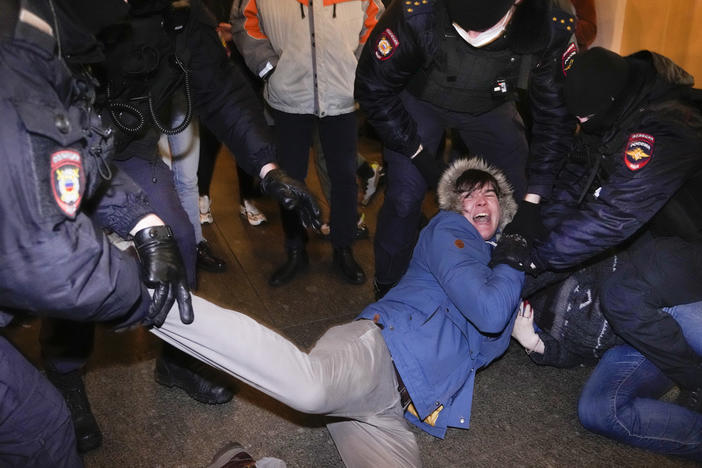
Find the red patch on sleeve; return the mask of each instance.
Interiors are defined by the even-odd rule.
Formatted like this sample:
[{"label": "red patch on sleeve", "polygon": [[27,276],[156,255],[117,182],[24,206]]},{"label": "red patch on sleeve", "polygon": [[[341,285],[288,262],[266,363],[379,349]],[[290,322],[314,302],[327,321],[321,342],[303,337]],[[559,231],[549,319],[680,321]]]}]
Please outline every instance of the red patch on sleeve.
[{"label": "red patch on sleeve", "polygon": [[399,45],[399,42],[395,34],[388,28],[383,31],[380,35],[376,43],[375,52],[375,56],[380,60],[386,60],[390,58],[395,52]]},{"label": "red patch on sleeve", "polygon": [[80,153],[72,149],[62,149],[51,154],[50,161],[50,170],[53,196],[56,203],[60,210],[69,218],[74,219],[80,206],[85,188],[86,182]]},{"label": "red patch on sleeve", "polygon": [[459,239],[456,239],[454,243],[457,248],[462,249],[466,246],[465,245],[463,241]]},{"label": "red patch on sleeve", "polygon": [[626,148],[624,151],[624,162],[628,169],[632,171],[636,171],[642,168],[649,163],[653,156],[655,138],[649,134],[639,133],[634,133],[630,135]]}]

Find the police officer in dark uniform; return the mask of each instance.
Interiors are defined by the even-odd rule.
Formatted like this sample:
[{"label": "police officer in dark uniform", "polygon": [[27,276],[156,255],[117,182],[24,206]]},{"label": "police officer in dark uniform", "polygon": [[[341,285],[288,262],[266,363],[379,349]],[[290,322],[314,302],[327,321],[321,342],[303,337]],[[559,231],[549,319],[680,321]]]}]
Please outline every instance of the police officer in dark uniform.
[{"label": "police officer in dark uniform", "polygon": [[[90,77],[72,75],[61,57],[63,44],[57,38],[68,31],[60,25],[52,2],[33,0],[1,1],[0,46],[0,73],[3,77],[0,100],[3,123],[0,127],[1,182],[8,195],[0,198],[3,221],[0,228],[0,324],[7,325],[16,311],[75,320],[111,322],[122,327],[143,321],[159,326],[175,300],[179,302],[182,320],[187,323],[194,319],[182,262],[170,229],[155,215],[143,192],[124,173],[114,170],[108,178],[109,159],[112,152],[113,135],[93,110],[94,90]],[[81,467],[71,416],[61,395],[4,337],[0,341],[0,466],[43,467],[50,466]],[[145,278],[157,291],[151,299],[136,262],[109,244],[100,227],[108,227],[123,237],[134,237]],[[97,49],[87,48],[85,53],[98,53]]]},{"label": "police officer in dark uniform", "polygon": [[[407,267],[415,241],[421,214],[421,204],[427,189],[435,186],[442,169],[436,153],[445,130],[454,127],[472,153],[483,157],[505,173],[520,200],[527,193],[543,196],[554,181],[549,162],[560,158],[569,148],[568,139],[575,125],[574,119],[568,117],[560,95],[564,66],[577,49],[573,40],[575,19],[546,0],[401,0],[391,4],[374,30],[362,54],[357,71],[355,95],[383,143],[388,183],[384,203],[379,214],[375,245],[375,297],[381,296],[400,279]],[[533,117],[531,149],[527,144],[523,122],[515,106],[518,90],[528,87]],[[525,167],[528,153],[532,154],[528,188],[526,182]]]},{"label": "police officer in dark uniform", "polygon": [[[183,323],[193,322],[187,276],[173,231],[156,215],[145,194],[127,175],[112,164],[114,131],[103,123],[94,108],[95,81],[83,64],[103,61],[102,50],[92,33],[126,14],[126,4],[120,0],[90,2],[31,0],[3,0],[0,27],[0,72],[3,77],[0,101],[4,119],[1,129],[0,156],[3,162],[2,181],[9,194],[1,200],[4,221],[0,231],[0,308],[5,312],[21,311],[78,322],[101,321],[118,322],[121,327],[144,321],[157,327],[177,300]],[[80,466],[73,424],[61,395],[5,340],[0,338],[0,421],[0,464],[4,466]],[[318,208],[306,189],[279,170],[274,162],[274,150],[256,107],[247,109],[247,98],[256,103],[253,93],[238,89],[226,64],[226,58],[207,55],[199,58],[214,69],[192,73],[193,88],[200,91],[203,116],[217,122],[211,126],[234,148],[240,148],[248,169],[262,177],[262,189],[288,207],[298,209],[311,224],[318,223]],[[141,265],[112,247],[103,233],[103,227],[134,241]],[[88,405],[79,376],[79,384],[67,399],[78,406]],[[64,355],[63,364],[81,366],[85,355]],[[202,28],[215,37],[199,36],[200,41],[218,41],[210,24]],[[87,435],[89,445],[99,442],[99,429]],[[155,290],[151,298],[142,279]],[[4,326],[12,316],[4,313],[1,321]],[[222,49],[207,45],[210,52]],[[88,407],[82,410],[92,418]]]},{"label": "police officer in dark uniform", "polygon": [[[542,212],[548,235],[537,245],[531,260],[533,269],[567,270],[615,246],[625,245],[633,261],[616,271],[605,287],[602,296],[603,312],[616,332],[656,365],[681,388],[680,404],[702,411],[702,358],[691,349],[675,320],[657,310],[662,307],[699,301],[702,297],[699,280],[702,276],[702,204],[702,92],[692,88],[693,78],[669,59],[647,50],[625,57],[599,47],[575,56],[565,82],[565,97],[569,111],[581,121],[581,130],[574,149],[562,166],[551,198],[544,202]],[[659,255],[670,242],[688,246],[676,249],[677,255]],[[665,292],[654,297],[653,290]]]}]

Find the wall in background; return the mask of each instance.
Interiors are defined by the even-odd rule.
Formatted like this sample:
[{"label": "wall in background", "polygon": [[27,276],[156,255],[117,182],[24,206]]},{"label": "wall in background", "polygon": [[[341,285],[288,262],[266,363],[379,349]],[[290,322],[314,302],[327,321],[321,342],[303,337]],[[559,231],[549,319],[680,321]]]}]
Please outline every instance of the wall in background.
[{"label": "wall in background", "polygon": [[695,31],[694,25],[702,26],[702,0],[595,0],[598,18],[598,35],[593,45],[606,47],[625,55],[644,49],[655,51],[669,57],[696,77],[696,87],[702,87],[702,41],[699,31]]}]

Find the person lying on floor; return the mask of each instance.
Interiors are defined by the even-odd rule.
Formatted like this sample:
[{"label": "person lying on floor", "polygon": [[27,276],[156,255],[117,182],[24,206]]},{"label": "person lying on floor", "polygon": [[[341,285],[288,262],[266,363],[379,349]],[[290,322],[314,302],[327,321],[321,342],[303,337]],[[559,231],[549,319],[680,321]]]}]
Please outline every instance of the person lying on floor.
[{"label": "person lying on floor", "polygon": [[[702,413],[690,409],[689,395],[681,392],[675,403],[660,399],[675,385],[654,364],[616,335],[601,312],[605,283],[617,269],[636,267],[626,252],[620,252],[577,271],[563,281],[531,296],[522,305],[516,319],[513,334],[535,364],[559,367],[571,367],[583,364],[597,364],[585,385],[579,398],[578,415],[581,423],[589,430],[623,443],[665,454],[681,456],[702,462]],[[670,314],[679,324],[683,335],[693,349],[702,356],[702,302],[659,308],[659,314]],[[665,261],[675,255],[694,255],[700,253],[700,246],[673,237],[658,240],[655,250],[650,253],[652,261],[663,260],[658,263],[663,271],[671,262]],[[664,304],[665,291],[654,288],[639,292],[654,303]]]},{"label": "person lying on floor", "polygon": [[[524,273],[506,264],[488,266],[498,230],[507,224],[517,209],[505,176],[479,159],[457,160],[444,174],[438,191],[440,211],[421,232],[408,271],[397,285],[381,300],[368,306],[353,322],[328,329],[309,353],[300,351],[291,341],[243,314],[219,307],[193,295],[193,307],[198,311],[194,323],[184,326],[172,312],[161,327],[151,331],[167,342],[232,375],[300,412],[328,415],[327,427],[346,466],[392,466],[415,467],[421,465],[418,446],[405,418],[436,437],[443,438],[448,427],[469,428],[475,373],[506,351],[524,280]],[[527,248],[531,223],[518,222],[518,214],[499,242],[512,244],[509,249]]]}]

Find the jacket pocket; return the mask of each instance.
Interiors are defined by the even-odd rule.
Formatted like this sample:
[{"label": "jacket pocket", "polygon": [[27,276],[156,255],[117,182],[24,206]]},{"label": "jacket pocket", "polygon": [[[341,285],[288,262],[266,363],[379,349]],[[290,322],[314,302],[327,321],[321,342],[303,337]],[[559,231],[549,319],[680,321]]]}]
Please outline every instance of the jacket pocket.
[{"label": "jacket pocket", "polygon": [[72,116],[68,111],[35,102],[14,102],[20,120],[27,133],[27,147],[23,150],[28,153],[28,174],[24,175],[27,181],[32,180],[31,188],[35,191],[36,208],[43,220],[53,225],[67,218],[74,218],[78,212],[86,184],[86,177],[82,151],[83,147],[81,127],[76,114]]}]

